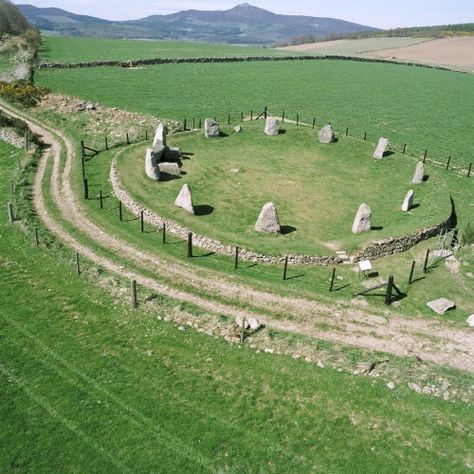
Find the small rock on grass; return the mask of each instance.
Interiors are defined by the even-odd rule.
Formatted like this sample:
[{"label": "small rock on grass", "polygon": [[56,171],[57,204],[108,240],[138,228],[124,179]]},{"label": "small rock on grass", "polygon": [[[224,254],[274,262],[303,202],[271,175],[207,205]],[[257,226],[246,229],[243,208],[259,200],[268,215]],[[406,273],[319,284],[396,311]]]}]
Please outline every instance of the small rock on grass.
[{"label": "small rock on grass", "polygon": [[395,388],[395,385],[393,381],[391,381],[387,383],[387,387],[392,390],[396,389]]},{"label": "small rock on grass", "polygon": [[452,301],[445,298],[439,298],[441,299],[434,300],[427,303],[427,306],[438,314],[442,315],[447,311],[456,307],[455,303]]},{"label": "small rock on grass", "polygon": [[469,316],[466,321],[469,327],[474,327],[474,314],[473,314]]}]

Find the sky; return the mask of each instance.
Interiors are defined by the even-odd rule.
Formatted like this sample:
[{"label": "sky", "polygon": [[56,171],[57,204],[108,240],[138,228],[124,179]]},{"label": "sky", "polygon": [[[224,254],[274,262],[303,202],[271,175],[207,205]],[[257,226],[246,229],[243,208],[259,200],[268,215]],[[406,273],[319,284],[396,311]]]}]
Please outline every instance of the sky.
[{"label": "sky", "polygon": [[[300,0],[296,2],[288,2],[288,0],[247,0],[251,4],[278,13],[336,18],[376,27],[385,28],[474,22],[474,0],[324,0]],[[142,18],[154,14],[167,14],[187,9],[210,10],[226,10],[246,0],[166,0],[162,1],[148,0],[89,0],[14,0],[14,3],[28,3],[38,7],[58,7],[75,13],[90,15],[111,20],[125,20]]]}]

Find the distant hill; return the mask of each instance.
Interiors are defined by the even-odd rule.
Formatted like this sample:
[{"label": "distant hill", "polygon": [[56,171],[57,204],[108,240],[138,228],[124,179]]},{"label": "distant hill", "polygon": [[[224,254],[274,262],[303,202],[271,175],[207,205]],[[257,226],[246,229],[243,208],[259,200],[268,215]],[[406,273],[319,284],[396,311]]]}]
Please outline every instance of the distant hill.
[{"label": "distant hill", "polygon": [[41,30],[51,31],[68,36],[88,36],[118,38],[145,38],[183,40],[238,44],[271,44],[288,40],[296,35],[312,35],[316,38],[324,38],[331,34],[349,34],[364,31],[377,31],[374,28],[337,19],[290,15],[280,15],[245,3],[224,11],[209,11],[189,10],[167,15],[154,15],[138,20],[115,22],[84,15],[77,15],[58,8],[38,8],[31,5],[18,5],[21,10],[30,22]]}]

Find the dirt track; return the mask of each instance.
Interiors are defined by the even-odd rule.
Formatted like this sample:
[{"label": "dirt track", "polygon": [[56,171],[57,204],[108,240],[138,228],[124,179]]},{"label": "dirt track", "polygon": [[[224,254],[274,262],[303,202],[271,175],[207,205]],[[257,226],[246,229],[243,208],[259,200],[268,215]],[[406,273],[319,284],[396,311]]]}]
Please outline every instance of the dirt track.
[{"label": "dirt track", "polygon": [[[426,361],[474,372],[474,335],[472,331],[448,327],[437,321],[407,319],[391,315],[387,318],[369,314],[358,308],[330,307],[315,301],[291,298],[263,292],[227,281],[221,275],[210,272],[197,271],[191,266],[170,260],[164,261],[158,257],[138,250],[127,242],[105,233],[101,228],[87,218],[81,204],[72,191],[70,180],[73,160],[76,159],[71,141],[60,132],[45,126],[0,102],[0,108],[10,115],[20,117],[52,147],[42,157],[34,185],[34,203],[39,215],[52,233],[70,247],[102,267],[127,279],[135,279],[141,285],[159,293],[183,301],[190,302],[209,311],[226,314],[233,317],[238,315],[259,317],[268,326],[333,342],[338,342],[367,349],[392,353],[399,356],[416,355]],[[42,188],[47,161],[53,159],[53,171],[51,183],[51,193],[64,219],[68,221],[97,245],[121,254],[139,267],[155,270],[159,274],[187,281],[189,291],[177,289],[160,283],[137,272],[132,272],[97,253],[66,232],[63,227],[47,213]],[[283,314],[292,314],[292,321],[259,316],[259,310],[268,311],[276,308]],[[192,288],[205,288],[211,297],[205,299],[193,293]],[[63,145],[66,149],[64,172],[60,172],[60,156]],[[255,308],[254,313],[242,310],[241,305],[246,303]],[[322,330],[315,326],[316,321],[325,323],[330,328]],[[228,299],[230,303],[222,303],[212,300],[213,296]]]}]

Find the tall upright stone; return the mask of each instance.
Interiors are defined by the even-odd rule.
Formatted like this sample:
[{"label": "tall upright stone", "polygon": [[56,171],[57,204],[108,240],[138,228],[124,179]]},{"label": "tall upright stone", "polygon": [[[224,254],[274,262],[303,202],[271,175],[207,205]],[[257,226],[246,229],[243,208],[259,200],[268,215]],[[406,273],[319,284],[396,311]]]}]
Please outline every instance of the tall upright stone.
[{"label": "tall upright stone", "polygon": [[323,128],[319,130],[318,134],[319,142],[324,144],[328,144],[333,142],[335,138],[335,136],[331,125],[327,123]]},{"label": "tall upright stone", "polygon": [[162,123],[160,123],[155,132],[155,134],[152,147],[155,152],[156,152],[160,151],[158,150],[167,146],[166,141],[168,130],[166,125]]},{"label": "tall upright stone", "polygon": [[419,184],[423,183],[425,174],[423,162],[419,161],[416,166],[415,173],[412,179],[412,183],[415,184]]},{"label": "tall upright stone", "polygon": [[213,119],[211,118],[207,118],[204,123],[204,128],[205,136],[206,138],[210,138],[219,137],[220,133],[219,126],[217,122]]},{"label": "tall upright stone", "polygon": [[266,120],[265,131],[266,134],[270,136],[275,136],[279,134],[279,123],[277,118],[276,117],[268,116]]},{"label": "tall upright stone", "polygon": [[184,184],[182,188],[175,201],[175,205],[184,209],[190,214],[194,214],[194,208],[193,206],[191,190],[188,184]]},{"label": "tall upright stone", "polygon": [[357,234],[362,232],[369,231],[371,228],[372,223],[371,216],[371,210],[369,206],[364,203],[359,206],[359,207],[354,220],[352,228],[352,232]]},{"label": "tall upright stone", "polygon": [[160,177],[160,172],[157,159],[155,154],[152,148],[147,148],[146,152],[145,165],[145,170],[148,177],[154,181],[158,181]]},{"label": "tall upright stone", "polygon": [[389,142],[387,138],[381,137],[379,140],[377,147],[374,153],[373,158],[378,159],[382,159],[384,155],[389,144]]},{"label": "tall upright stone", "polygon": [[414,194],[414,190],[409,190],[403,202],[401,210],[404,212],[408,212],[413,206]]},{"label": "tall upright stone", "polygon": [[265,204],[262,209],[255,225],[255,230],[259,232],[270,233],[279,233],[281,229],[278,214],[276,208],[272,202]]}]

